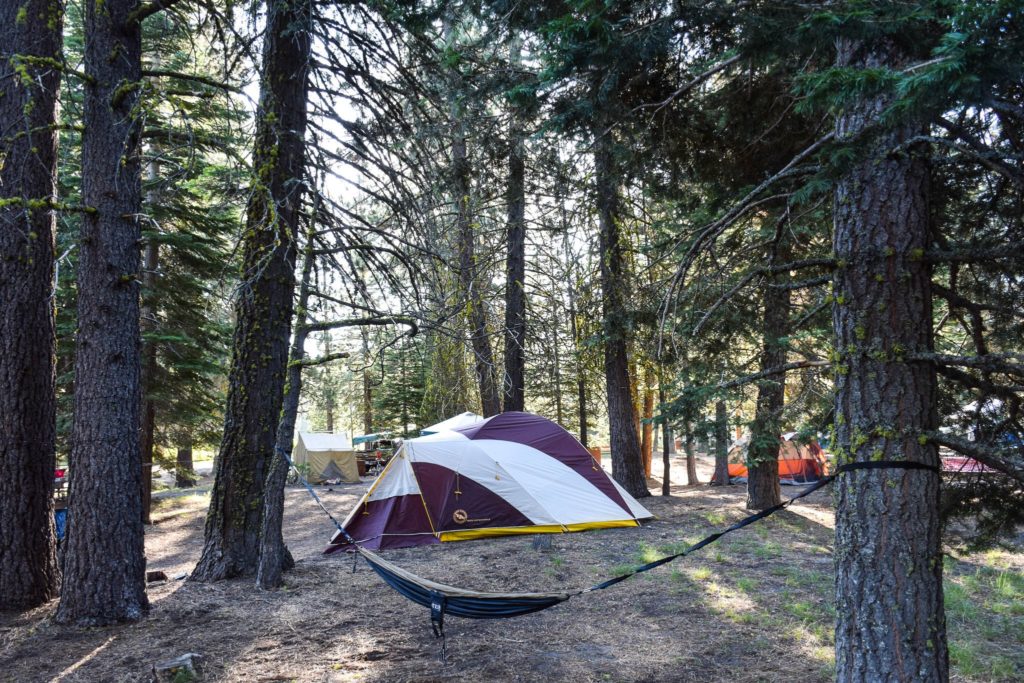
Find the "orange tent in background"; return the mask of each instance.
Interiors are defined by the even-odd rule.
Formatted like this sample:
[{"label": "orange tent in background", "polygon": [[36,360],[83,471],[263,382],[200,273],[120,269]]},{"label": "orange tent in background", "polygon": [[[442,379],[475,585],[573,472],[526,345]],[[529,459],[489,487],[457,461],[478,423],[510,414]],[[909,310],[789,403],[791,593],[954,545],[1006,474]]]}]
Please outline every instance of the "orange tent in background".
[{"label": "orange tent in background", "polygon": [[[799,484],[817,481],[827,474],[827,460],[823,450],[816,440],[803,444],[796,442],[796,432],[780,435],[780,445],[778,459],[780,483]],[[729,453],[728,473],[730,478],[746,478],[748,474],[746,463],[748,443],[745,439],[734,443]]]}]

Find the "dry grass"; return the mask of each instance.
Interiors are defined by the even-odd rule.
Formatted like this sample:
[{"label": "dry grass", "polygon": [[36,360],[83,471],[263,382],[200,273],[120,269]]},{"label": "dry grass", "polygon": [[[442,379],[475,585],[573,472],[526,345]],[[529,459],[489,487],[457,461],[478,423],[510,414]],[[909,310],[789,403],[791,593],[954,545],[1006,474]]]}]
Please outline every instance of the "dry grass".
[{"label": "dry grass", "polygon": [[[332,526],[301,489],[287,493],[286,536],[298,563],[281,592],[262,593],[248,579],[206,585],[175,581],[150,587],[151,614],[137,625],[82,630],[59,627],[49,620],[55,604],[22,614],[0,616],[0,681],[145,681],[153,663],[187,652],[204,654],[209,679],[229,681],[726,681],[829,681],[832,674],[831,523],[828,492],[818,493],[762,523],[732,535],[696,555],[537,614],[510,620],[482,621],[447,619],[449,665],[441,666],[427,611],[396,595],[361,562],[354,575],[350,558],[319,555]],[[632,565],[671,552],[744,515],[742,487],[720,489],[674,487],[672,498],[653,497],[643,501],[659,519],[637,530],[609,530],[554,537],[551,551],[534,551],[529,537],[510,537],[386,552],[387,557],[423,577],[479,589],[538,590],[588,586]],[[947,597],[954,675],[956,681],[1007,681],[1024,679],[1024,552],[972,556],[947,562]],[[162,569],[170,576],[189,570],[198,557],[206,496],[192,496],[162,502],[146,538],[150,569]],[[364,485],[339,486],[323,495],[327,505],[340,513],[352,507]]]}]

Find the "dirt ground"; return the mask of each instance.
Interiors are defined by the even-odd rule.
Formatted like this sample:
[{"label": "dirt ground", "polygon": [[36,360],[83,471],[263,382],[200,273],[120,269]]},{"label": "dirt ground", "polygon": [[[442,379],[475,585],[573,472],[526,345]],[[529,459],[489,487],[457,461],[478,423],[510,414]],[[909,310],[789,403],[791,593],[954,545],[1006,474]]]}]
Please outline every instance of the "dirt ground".
[{"label": "dirt ground", "polygon": [[[250,579],[208,585],[176,580],[150,585],[150,616],[135,625],[81,630],[57,626],[50,620],[56,602],[24,614],[0,614],[0,681],[147,681],[154,664],[190,652],[202,654],[207,681],[826,681],[832,678],[832,518],[829,492],[819,492],[770,519],[729,536],[701,552],[599,592],[581,596],[541,613],[505,620],[446,619],[448,664],[439,663],[439,643],[431,633],[428,611],[402,598],[381,582],[361,560],[354,574],[351,556],[320,554],[333,526],[301,488],[293,488],[286,496],[285,536],[298,563],[281,592],[258,592]],[[658,519],[642,527],[553,536],[550,550],[534,550],[533,537],[509,537],[382,552],[410,572],[442,582],[483,590],[522,591],[585,587],[674,550],[744,516],[744,488],[673,487],[672,497],[653,496],[642,501]],[[947,560],[948,606],[955,681],[1024,680],[1024,553],[1002,552]],[[189,571],[198,558],[207,496],[200,494],[163,500],[145,540],[150,568],[172,577]],[[370,482],[321,489],[325,504],[343,518]],[[707,480],[709,463],[703,462],[702,479]]]}]

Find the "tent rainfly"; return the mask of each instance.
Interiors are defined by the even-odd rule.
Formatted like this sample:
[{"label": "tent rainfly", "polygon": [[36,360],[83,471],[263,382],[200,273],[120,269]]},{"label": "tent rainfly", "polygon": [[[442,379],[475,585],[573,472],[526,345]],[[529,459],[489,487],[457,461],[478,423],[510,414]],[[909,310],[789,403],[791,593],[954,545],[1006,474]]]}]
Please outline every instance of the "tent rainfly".
[{"label": "tent rainfly", "polygon": [[441,432],[455,430],[482,422],[485,418],[472,412],[465,412],[447,419],[443,421],[422,429],[421,436],[439,433]]},{"label": "tent rainfly", "polygon": [[[778,456],[779,477],[782,484],[801,484],[815,482],[827,474],[827,461],[825,453],[816,440],[801,444],[795,440],[796,432],[781,434]],[[745,482],[748,473],[746,459],[748,444],[745,440],[734,443],[729,452],[728,472],[730,479],[735,478]]]},{"label": "tent rainfly", "polygon": [[[371,549],[403,547],[514,534],[559,533],[611,527],[632,527],[653,516],[603,471],[586,449],[567,431],[545,418],[523,412],[507,412],[459,429],[407,440],[342,525],[361,547]],[[345,542],[338,531],[325,552],[343,548]]]},{"label": "tent rainfly", "polygon": [[377,433],[373,433],[360,435],[355,436],[352,441],[353,445],[359,445],[369,443],[377,440],[386,438],[390,436],[390,432],[381,432]]},{"label": "tent rainfly", "polygon": [[339,434],[299,432],[293,455],[293,463],[298,464],[307,464],[309,468],[309,480],[319,482],[330,479],[340,479],[346,483],[356,483],[360,482],[355,451],[346,433]]}]

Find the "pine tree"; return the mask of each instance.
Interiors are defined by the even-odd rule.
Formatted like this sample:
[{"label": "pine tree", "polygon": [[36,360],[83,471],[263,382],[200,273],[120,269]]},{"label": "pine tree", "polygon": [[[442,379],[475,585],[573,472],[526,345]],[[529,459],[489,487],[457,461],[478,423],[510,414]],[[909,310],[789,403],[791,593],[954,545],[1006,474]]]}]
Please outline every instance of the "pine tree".
[{"label": "pine tree", "polygon": [[[91,626],[139,619],[148,608],[142,526],[139,454],[139,254],[141,197],[139,100],[142,88],[141,27],[136,0],[110,0],[101,6],[88,2],[85,17],[85,71],[88,81],[85,96],[82,141],[82,198],[87,210],[81,225],[78,272],[78,329],[75,359],[75,411],[70,465],[73,473],[70,496],[68,539],[61,596],[56,621]],[[122,521],[111,527],[110,519]]]},{"label": "pine tree", "polygon": [[266,29],[261,70],[261,91],[253,160],[253,175],[242,243],[241,283],[236,299],[236,318],[223,438],[215,468],[215,481],[205,528],[203,553],[192,575],[192,580],[211,581],[255,573],[257,569],[264,485],[273,452],[284,387],[294,295],[296,244],[300,205],[307,174],[305,169],[308,82],[311,65],[311,3],[268,0]]},{"label": "pine tree", "polygon": [[62,70],[63,7],[47,0],[33,0],[23,3],[5,2],[0,9],[0,39],[6,53],[0,61],[0,186],[0,539],[0,609],[33,607],[55,596],[58,577],[53,520],[52,484],[55,461],[55,326],[53,293],[57,158],[56,106]]},{"label": "pine tree", "polygon": [[216,424],[223,400],[221,386],[228,337],[224,282],[230,274],[230,239],[236,225],[237,163],[241,142],[238,131],[242,116],[233,100],[232,76],[215,67],[211,56],[192,48],[210,32],[193,12],[154,15],[143,24],[143,49],[149,80],[144,99],[151,123],[143,132],[145,173],[143,207],[148,220],[143,224],[142,333],[143,338],[141,456],[143,467],[143,517],[148,521],[152,466],[145,464],[159,461],[171,468],[170,458],[161,458],[160,446],[213,442],[220,425]]}]

